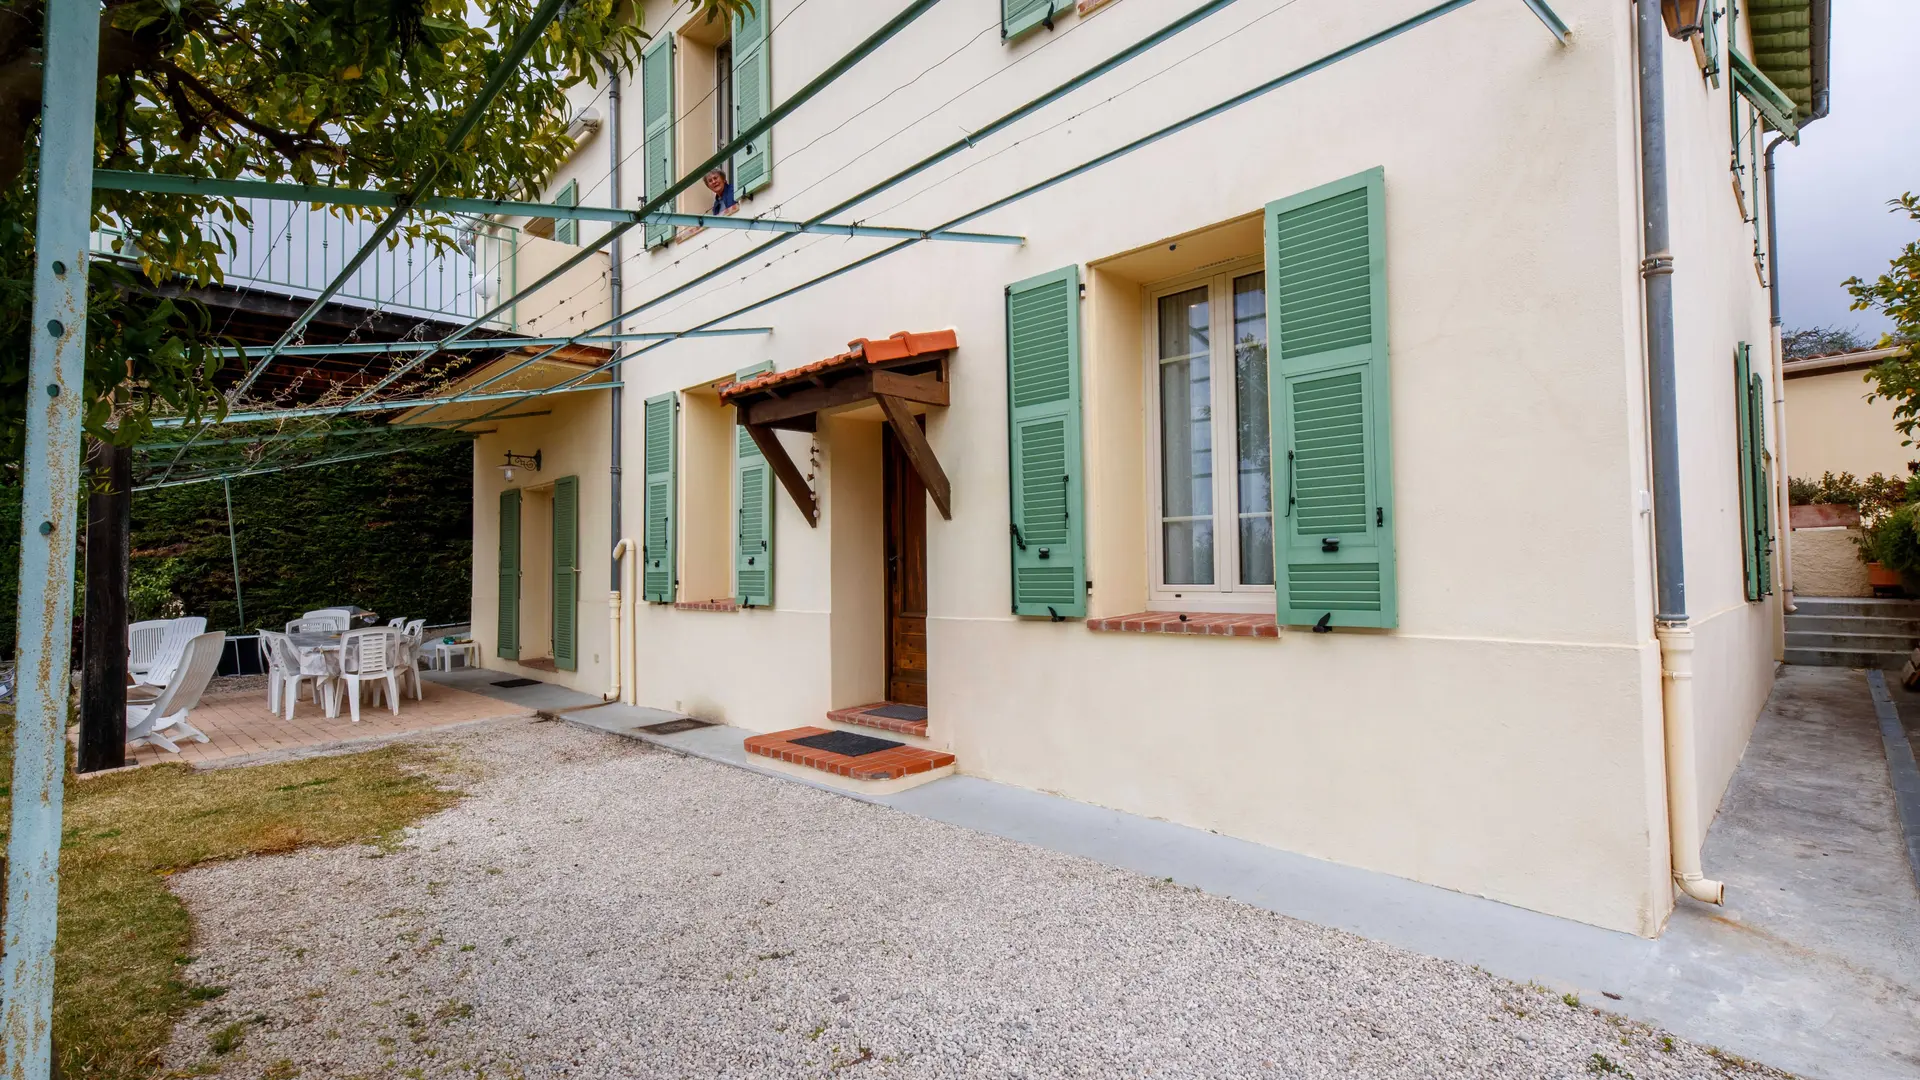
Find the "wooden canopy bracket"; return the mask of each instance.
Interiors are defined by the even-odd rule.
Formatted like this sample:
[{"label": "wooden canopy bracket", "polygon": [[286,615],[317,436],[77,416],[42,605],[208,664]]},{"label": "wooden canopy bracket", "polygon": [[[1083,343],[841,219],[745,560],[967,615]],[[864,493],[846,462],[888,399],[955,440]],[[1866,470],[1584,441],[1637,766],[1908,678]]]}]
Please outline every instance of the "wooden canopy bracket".
[{"label": "wooden canopy bracket", "polygon": [[806,519],[810,527],[817,527],[819,514],[816,498],[806,479],[789,456],[772,428],[763,424],[742,424]]},{"label": "wooden canopy bracket", "polygon": [[950,482],[939,463],[924,433],[909,410],[905,400],[885,393],[875,393],[874,397],[884,414],[907,459],[914,469],[944,519],[952,520]]}]

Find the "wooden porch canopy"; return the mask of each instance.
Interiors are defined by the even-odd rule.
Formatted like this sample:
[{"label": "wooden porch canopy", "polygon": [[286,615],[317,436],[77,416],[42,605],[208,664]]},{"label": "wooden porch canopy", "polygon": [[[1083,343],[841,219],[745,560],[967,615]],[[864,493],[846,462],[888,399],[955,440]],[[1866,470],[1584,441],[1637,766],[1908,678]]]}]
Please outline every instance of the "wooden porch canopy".
[{"label": "wooden porch canopy", "polygon": [[811,526],[817,526],[817,501],[804,476],[775,437],[774,429],[816,431],[819,414],[876,404],[943,518],[951,519],[949,481],[912,412],[912,405],[945,406],[949,403],[947,361],[957,342],[953,329],[923,333],[900,332],[882,340],[855,339],[846,352],[793,369],[759,375],[729,384],[718,391],[723,403],[735,405],[737,422],[746,429]]}]

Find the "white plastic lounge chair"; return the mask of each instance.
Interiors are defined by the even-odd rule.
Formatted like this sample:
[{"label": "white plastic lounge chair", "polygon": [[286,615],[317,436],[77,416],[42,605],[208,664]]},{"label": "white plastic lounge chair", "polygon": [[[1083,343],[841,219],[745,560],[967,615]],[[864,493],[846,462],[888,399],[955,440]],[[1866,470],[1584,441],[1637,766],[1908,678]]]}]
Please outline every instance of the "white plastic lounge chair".
[{"label": "white plastic lounge chair", "polygon": [[130,674],[136,676],[143,675],[151,669],[165,634],[168,620],[148,620],[130,624],[128,628],[128,669]]},{"label": "white plastic lounge chair", "polygon": [[399,711],[399,682],[401,670],[397,663],[400,635],[390,628],[380,627],[348,632],[342,639],[341,658],[341,677],[350,706],[353,723],[360,720],[360,683],[370,683],[377,703],[379,692],[384,683],[391,713],[397,715]]},{"label": "white plastic lounge chair", "polygon": [[286,635],[263,630],[262,634],[269,641],[274,657],[274,668],[270,675],[278,690],[270,696],[270,705],[277,711],[283,711],[284,719],[291,721],[302,685],[310,686],[314,701],[322,705],[328,716],[336,715],[334,700],[334,675],[327,663],[327,658],[319,653],[302,653]]},{"label": "white plastic lounge chair", "polygon": [[171,753],[179,753],[178,741],[190,738],[205,743],[208,737],[188,721],[190,711],[198,705],[206,688],[218,667],[224,647],[225,634],[220,631],[194,636],[187,642],[170,682],[152,703],[127,705],[127,740],[130,745],[155,745]]},{"label": "white plastic lounge chair", "polygon": [[175,668],[179,665],[187,642],[206,632],[206,620],[203,616],[168,620],[162,639],[147,670],[136,678],[134,686],[155,689],[168,685]]}]

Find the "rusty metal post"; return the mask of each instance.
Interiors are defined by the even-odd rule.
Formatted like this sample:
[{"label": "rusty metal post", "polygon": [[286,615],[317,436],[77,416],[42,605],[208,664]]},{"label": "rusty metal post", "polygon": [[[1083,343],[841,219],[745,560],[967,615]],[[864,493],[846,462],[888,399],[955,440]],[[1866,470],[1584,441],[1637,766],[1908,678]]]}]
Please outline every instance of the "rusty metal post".
[{"label": "rusty metal post", "polygon": [[76,772],[85,773],[124,766],[128,664],[129,543],[133,453],[128,446],[95,441],[89,454],[88,511],[86,526],[84,609],[79,742],[76,755]]},{"label": "rusty metal post", "polygon": [[6,908],[0,969],[0,1073],[7,1080],[45,1080],[52,1075],[52,997],[69,685],[69,660],[81,459],[82,397],[100,7],[96,0],[49,0],[46,7],[29,378],[25,388],[26,416],[19,577],[18,662]]}]

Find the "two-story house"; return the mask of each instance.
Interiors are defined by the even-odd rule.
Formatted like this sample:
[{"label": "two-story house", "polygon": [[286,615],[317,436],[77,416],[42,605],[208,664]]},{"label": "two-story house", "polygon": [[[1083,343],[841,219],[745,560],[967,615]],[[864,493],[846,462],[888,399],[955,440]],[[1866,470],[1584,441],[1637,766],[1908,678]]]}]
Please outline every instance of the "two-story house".
[{"label": "two-story house", "polygon": [[[1697,848],[1772,685],[1779,622],[1772,567],[1778,479],[1770,469],[1778,367],[1769,318],[1763,159],[1769,137],[1815,115],[1825,80],[1825,0],[1670,0],[1645,14],[1630,0],[1216,0],[942,0],[661,207],[685,217],[649,221],[521,304],[545,334],[626,333],[615,358],[556,355],[495,386],[601,389],[443,409],[438,419],[487,418],[475,457],[474,627],[488,666],[745,728],[768,761],[894,788],[957,770],[1641,934],[1656,934],[1684,888],[1712,898]],[[731,24],[653,0],[638,7],[653,40],[637,68],[579,91],[579,110],[602,121],[544,193],[551,203],[638,209],[749,130],[896,14],[896,5],[767,0]],[[569,219],[524,250],[519,281],[606,236],[606,223]]]}]

